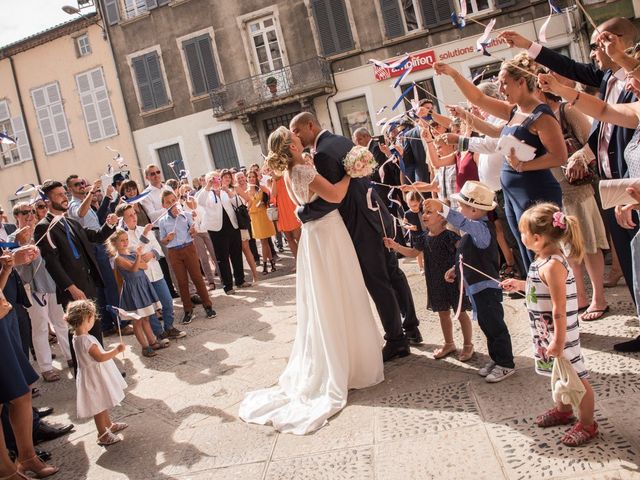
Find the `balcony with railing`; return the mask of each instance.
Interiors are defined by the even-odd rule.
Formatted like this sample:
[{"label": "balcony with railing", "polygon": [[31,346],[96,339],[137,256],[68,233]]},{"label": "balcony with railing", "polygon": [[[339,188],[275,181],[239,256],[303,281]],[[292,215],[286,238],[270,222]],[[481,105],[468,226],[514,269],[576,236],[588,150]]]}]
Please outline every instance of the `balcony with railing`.
[{"label": "balcony with railing", "polygon": [[221,120],[230,120],[240,116],[253,114],[273,107],[305,98],[312,98],[316,96],[333,92],[333,82],[329,63],[319,56],[314,58],[298,63],[264,74],[257,75],[224,85],[210,93],[210,97],[214,115]]}]

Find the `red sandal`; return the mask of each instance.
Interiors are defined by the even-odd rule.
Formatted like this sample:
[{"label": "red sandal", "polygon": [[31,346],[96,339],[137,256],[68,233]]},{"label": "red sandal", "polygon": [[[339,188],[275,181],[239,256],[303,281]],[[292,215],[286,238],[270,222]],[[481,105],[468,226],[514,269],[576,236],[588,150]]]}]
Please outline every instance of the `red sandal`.
[{"label": "red sandal", "polygon": [[574,422],[575,418],[572,411],[564,412],[558,410],[557,407],[553,407],[537,417],[535,421],[537,426],[543,428],[570,424]]},{"label": "red sandal", "polygon": [[574,447],[584,445],[598,436],[598,425],[595,421],[591,426],[585,426],[582,422],[578,421],[570,430],[565,433],[561,439],[562,443],[567,446]]}]

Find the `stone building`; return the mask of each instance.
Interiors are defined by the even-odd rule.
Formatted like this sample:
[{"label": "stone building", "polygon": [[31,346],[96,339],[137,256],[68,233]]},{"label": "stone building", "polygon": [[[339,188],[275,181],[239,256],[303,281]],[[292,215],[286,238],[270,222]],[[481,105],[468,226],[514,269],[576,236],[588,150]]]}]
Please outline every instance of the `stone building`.
[{"label": "stone building", "polygon": [[[489,47],[490,57],[477,53],[475,45],[485,23],[496,17],[496,30],[515,29],[535,40],[550,10],[547,0],[467,0],[468,16],[466,29],[453,28],[449,14],[460,6],[456,0],[254,0],[232,1],[210,0],[101,0],[102,12],[107,21],[133,134],[142,163],[152,162],[161,165],[167,178],[182,167],[197,175],[211,169],[260,163],[269,133],[301,110],[314,110],[325,127],[346,135],[361,125],[379,132],[377,111],[384,106],[390,107],[406,86],[414,82],[419,85],[419,96],[434,96],[439,107],[463,100],[453,85],[434,76],[431,66],[435,59],[450,62],[470,77],[491,78],[502,60],[518,52],[495,40]],[[574,7],[552,17],[547,33],[547,45],[580,60],[588,61],[588,29],[583,14]],[[632,18],[637,17],[632,0],[590,1],[588,6],[598,21],[612,12]],[[413,69],[398,87],[391,88],[400,72],[376,70],[368,59],[391,60],[407,54],[411,55]]]},{"label": "stone building", "polygon": [[0,130],[17,139],[17,145],[0,144],[0,202],[7,212],[11,212],[11,205],[21,199],[14,194],[18,186],[29,183],[38,184],[49,178],[64,180],[72,172],[93,181],[104,173],[116,154],[107,147],[120,153],[136,178],[140,178],[136,154],[110,46],[95,14],[89,15],[54,27],[0,49]]}]

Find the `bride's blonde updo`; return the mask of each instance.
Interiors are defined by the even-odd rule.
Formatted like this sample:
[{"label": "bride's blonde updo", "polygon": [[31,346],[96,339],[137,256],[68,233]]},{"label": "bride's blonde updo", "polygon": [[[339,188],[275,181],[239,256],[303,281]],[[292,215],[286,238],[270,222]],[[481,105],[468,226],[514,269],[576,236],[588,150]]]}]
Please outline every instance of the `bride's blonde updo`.
[{"label": "bride's blonde updo", "polygon": [[265,163],[275,172],[279,174],[287,170],[289,165],[293,160],[290,150],[292,143],[291,133],[285,126],[279,127],[269,135],[268,142],[269,152],[265,159]]}]

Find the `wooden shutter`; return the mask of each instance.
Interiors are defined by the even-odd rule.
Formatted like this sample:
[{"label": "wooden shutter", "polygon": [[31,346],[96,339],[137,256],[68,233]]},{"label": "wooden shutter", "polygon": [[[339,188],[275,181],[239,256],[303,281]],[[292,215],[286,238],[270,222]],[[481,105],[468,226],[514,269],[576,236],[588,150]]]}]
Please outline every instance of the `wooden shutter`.
[{"label": "wooden shutter", "polygon": [[149,10],[158,6],[157,0],[146,0],[146,5],[148,10]]},{"label": "wooden shutter", "polygon": [[[184,162],[183,162],[179,144],[174,144],[157,149],[157,152],[165,180],[172,178],[178,179],[177,176],[180,170],[184,169]],[[169,163],[172,163],[175,162],[173,167],[169,166]]]},{"label": "wooden shutter", "polygon": [[327,56],[353,49],[354,44],[346,8],[343,0],[312,0],[311,4],[313,13],[315,18],[323,54]]},{"label": "wooden shutter", "polygon": [[107,19],[108,25],[113,25],[117,24],[120,20],[120,15],[118,7],[118,0],[105,0],[105,8]]},{"label": "wooden shutter", "polygon": [[34,90],[31,93],[43,140],[44,148],[46,154],[51,154],[72,148],[72,146],[65,115],[57,82]]},{"label": "wooden shutter", "polygon": [[454,9],[449,0],[421,0],[420,2],[423,14],[425,28],[430,28],[445,24],[450,22],[450,16]]},{"label": "wooden shutter", "polygon": [[19,116],[11,118],[11,124],[14,136],[16,138],[18,151],[21,161],[32,160],[33,157],[28,138],[24,121],[22,116]]},{"label": "wooden shutter", "polygon": [[220,82],[214,58],[211,39],[208,34],[198,39],[198,45],[207,86],[207,91],[214,90],[220,86]]},{"label": "wooden shutter", "polygon": [[191,39],[183,42],[183,47],[191,79],[192,93],[193,96],[197,96],[202,94],[207,91],[206,82],[198,50],[198,39]]},{"label": "wooden shutter", "polygon": [[156,108],[166,105],[168,102],[164,81],[161,68],[159,56],[155,51],[146,55],[146,65],[148,70],[150,83]]},{"label": "wooden shutter", "polygon": [[215,133],[207,136],[212,154],[214,164],[214,168],[218,169],[229,168],[239,168],[239,162],[231,130],[226,130],[224,131]]},{"label": "wooden shutter", "polygon": [[143,111],[155,108],[149,77],[146,67],[145,56],[141,56],[133,59],[132,64],[136,79],[140,99],[141,107]]},{"label": "wooden shutter", "polygon": [[88,135],[90,142],[100,140],[117,134],[117,130],[104,80],[103,73],[101,67],[86,73],[76,75],[76,82],[85,120]]},{"label": "wooden shutter", "polygon": [[4,101],[0,101],[0,121],[2,121],[6,120],[10,118],[10,112],[8,106],[8,104],[6,100],[2,100]]},{"label": "wooden shutter", "polygon": [[516,1],[514,0],[495,0],[496,7],[499,8],[504,8],[509,7],[515,5]]},{"label": "wooden shutter", "polygon": [[380,2],[387,38],[392,38],[404,35],[405,31],[399,4],[399,0],[380,0]]}]

